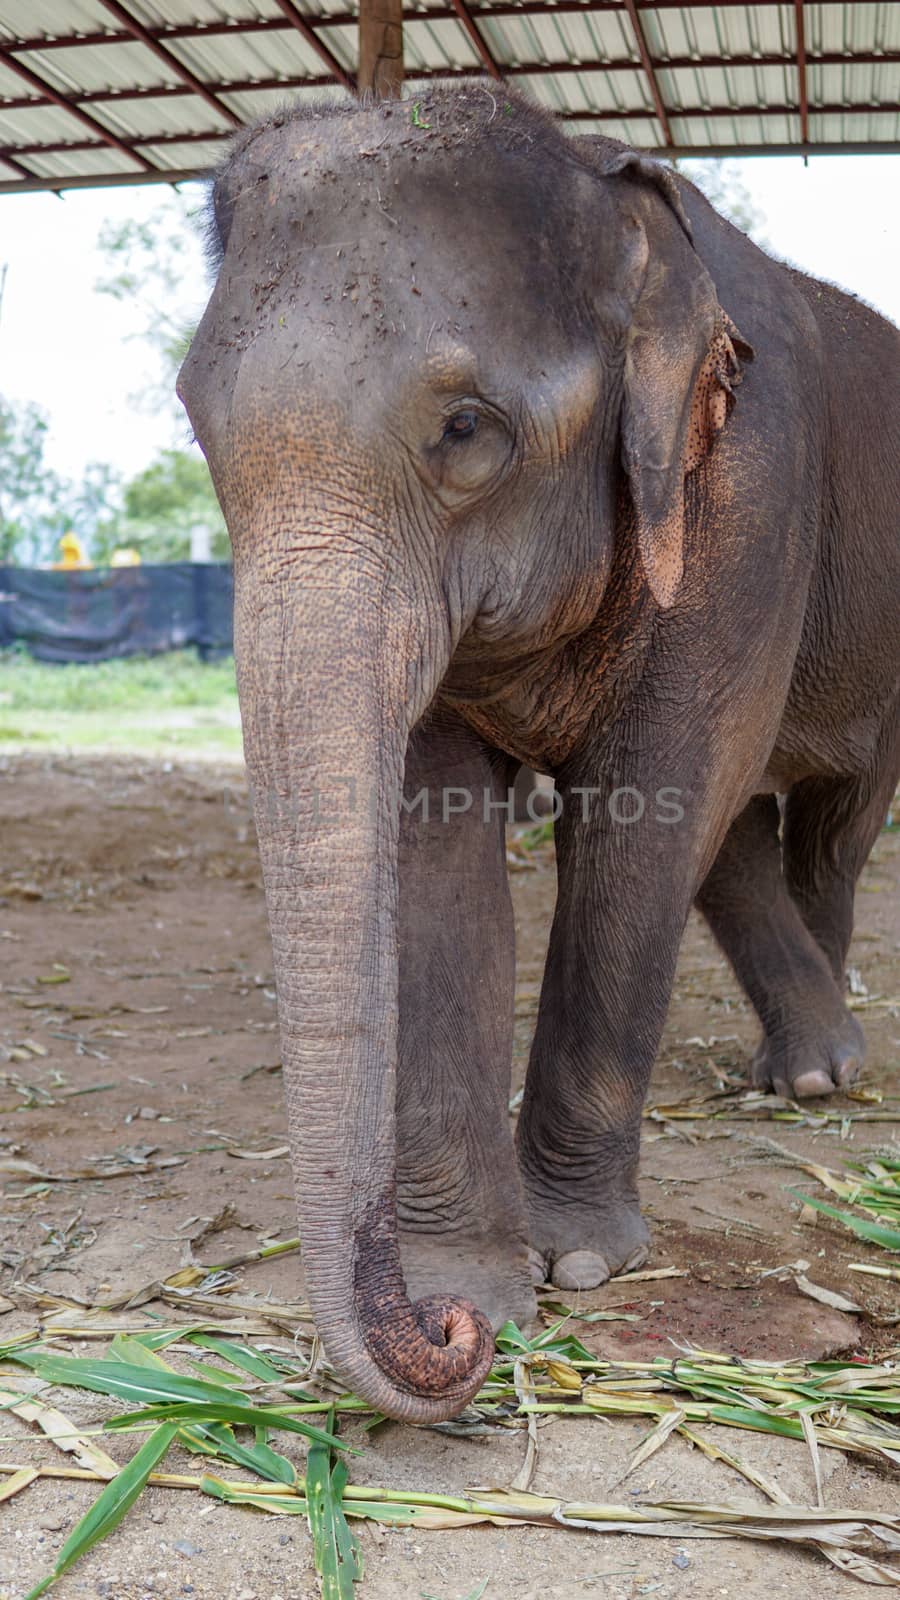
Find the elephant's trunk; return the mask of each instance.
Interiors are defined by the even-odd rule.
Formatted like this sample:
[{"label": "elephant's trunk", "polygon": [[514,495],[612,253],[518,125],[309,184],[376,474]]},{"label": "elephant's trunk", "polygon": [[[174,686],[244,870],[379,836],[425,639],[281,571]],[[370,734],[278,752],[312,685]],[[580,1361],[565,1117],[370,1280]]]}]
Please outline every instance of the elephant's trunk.
[{"label": "elephant's trunk", "polygon": [[326,562],[294,554],[275,572],[239,562],[236,571],[235,646],[245,742],[272,934],[291,1148],[309,1302],[328,1356],[347,1383],[377,1410],[410,1423],[442,1420],[458,1412],[480,1386],[490,1365],[494,1344],[487,1319],[465,1301],[435,1298],[412,1305],[407,1297],[398,1251],[395,1197],[395,1095],[398,986],[397,869],[399,808],[408,731],[447,664],[430,659],[426,685],[409,664],[427,654],[404,606],[400,620],[385,604],[386,587],[352,543],[346,557]]}]

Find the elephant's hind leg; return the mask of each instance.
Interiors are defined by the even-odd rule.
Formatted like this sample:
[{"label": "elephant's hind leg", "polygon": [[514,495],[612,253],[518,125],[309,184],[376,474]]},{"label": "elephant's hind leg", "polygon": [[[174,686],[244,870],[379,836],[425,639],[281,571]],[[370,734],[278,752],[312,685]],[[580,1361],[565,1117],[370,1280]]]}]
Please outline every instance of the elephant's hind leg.
[{"label": "elephant's hind leg", "polygon": [[778,806],[774,795],[755,797],[733,823],[696,900],[752,1003],[763,1025],[763,1038],[751,1065],[754,1084],[793,1097],[821,1096],[855,1081],[865,1052],[862,1030],[848,1011],[828,960],[803,920],[789,890],[782,866]]},{"label": "elephant's hind leg", "polygon": [[871,774],[855,778],[811,778],[796,785],[787,798],[784,823],[784,871],[789,890],[805,924],[825,954],[837,983],[843,988],[846,958],[853,927],[854,894],[858,877],[882,827],[900,776],[900,720],[895,716],[887,721]]},{"label": "elephant's hind leg", "polygon": [[527,1262],[526,1224],[508,1111],[513,1034],[514,978],[514,930],[506,867],[503,811],[510,765],[454,716],[439,711],[413,733],[407,757],[404,815],[401,820],[400,873],[399,1053],[397,1099],[397,1178],[402,1260],[411,1296],[450,1291],[474,1301],[496,1326],[511,1317],[521,1324],[534,1317],[536,1304]]}]

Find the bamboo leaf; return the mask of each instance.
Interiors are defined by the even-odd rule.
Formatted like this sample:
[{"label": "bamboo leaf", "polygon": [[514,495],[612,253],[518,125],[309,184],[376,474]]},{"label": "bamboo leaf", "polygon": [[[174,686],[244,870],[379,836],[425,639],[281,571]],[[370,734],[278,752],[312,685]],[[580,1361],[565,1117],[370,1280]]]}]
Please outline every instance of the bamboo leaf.
[{"label": "bamboo leaf", "polygon": [[182,1430],[179,1436],[188,1446],[206,1454],[213,1454],[245,1467],[256,1473],[266,1481],[275,1482],[291,1487],[296,1483],[297,1475],[295,1467],[287,1458],[277,1452],[264,1441],[259,1439],[252,1445],[245,1445],[236,1440],[228,1427],[218,1422],[204,1423]]},{"label": "bamboo leaf", "polygon": [[95,1470],[102,1478],[112,1478],[119,1472],[119,1465],[98,1446],[83,1436],[72,1421],[62,1412],[34,1396],[27,1396],[15,1391],[0,1390],[0,1408],[13,1412],[24,1420],[36,1423],[61,1451],[71,1453],[81,1466]]},{"label": "bamboo leaf", "polygon": [[326,1445],[315,1444],[310,1447],[307,1464],[306,1489],[308,1519],[313,1545],[315,1566],[322,1583],[322,1600],[353,1600],[354,1585],[363,1579],[362,1560],[358,1542],[350,1532],[341,1504],[346,1481],[346,1467],[340,1462],[331,1470],[329,1449]]},{"label": "bamboo leaf", "polygon": [[168,1450],[177,1431],[176,1425],[167,1423],[160,1426],[142,1445],[128,1464],[109,1482],[88,1512],[80,1520],[63,1545],[53,1571],[28,1593],[24,1600],[36,1600],[85,1553],[118,1526],[143,1488],[151,1472]]},{"label": "bamboo leaf", "polygon": [[162,1403],[107,1419],[103,1428],[112,1431],[128,1431],[136,1425],[163,1420],[207,1423],[222,1422],[254,1428],[262,1425],[298,1433],[321,1444],[350,1450],[354,1454],[360,1454],[327,1432],[281,1411],[232,1402],[226,1398],[223,1391],[218,1391],[222,1397],[213,1403],[181,1402]]},{"label": "bamboo leaf", "polygon": [[245,1372],[267,1383],[280,1384],[285,1376],[267,1359],[258,1352],[232,1339],[220,1338],[205,1333],[189,1334],[189,1341],[215,1353]]},{"label": "bamboo leaf", "polygon": [[40,1474],[40,1468],[32,1466],[23,1466],[11,1474],[4,1483],[0,1484],[0,1502],[10,1499],[17,1493],[32,1483]]},{"label": "bamboo leaf", "polygon": [[681,1427],[685,1420],[685,1412],[674,1408],[668,1414],[661,1417],[632,1454],[625,1476],[629,1475],[650,1458],[666,1441],[672,1433]]},{"label": "bamboo leaf", "polygon": [[[232,1401],[219,1385],[165,1370],[123,1362],[52,1356],[24,1352],[15,1354],[14,1359],[26,1361],[38,1375],[53,1384],[70,1384],[147,1406],[162,1406],[167,1409],[136,1414],[143,1419],[159,1420],[164,1414],[180,1420],[221,1421],[243,1423],[252,1427],[265,1425],[286,1428],[333,1447],[346,1448],[335,1436],[289,1415]],[[106,1427],[113,1428],[126,1426],[138,1419],[134,1413],[108,1420]]]},{"label": "bamboo leaf", "polygon": [[868,1240],[891,1252],[900,1252],[900,1229],[885,1226],[834,1207],[820,1200],[809,1197],[792,1188],[790,1192],[809,1206],[841,1223],[859,1236]]}]

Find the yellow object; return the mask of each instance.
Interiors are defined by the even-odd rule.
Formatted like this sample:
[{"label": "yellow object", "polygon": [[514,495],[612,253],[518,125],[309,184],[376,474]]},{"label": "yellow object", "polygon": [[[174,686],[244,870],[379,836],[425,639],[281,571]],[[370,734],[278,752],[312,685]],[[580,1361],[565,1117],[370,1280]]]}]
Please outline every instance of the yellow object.
[{"label": "yellow object", "polygon": [[75,533],[70,530],[60,540],[60,547],[61,559],[53,565],[53,570],[69,570],[88,569],[92,564],[86,559],[81,542]]}]

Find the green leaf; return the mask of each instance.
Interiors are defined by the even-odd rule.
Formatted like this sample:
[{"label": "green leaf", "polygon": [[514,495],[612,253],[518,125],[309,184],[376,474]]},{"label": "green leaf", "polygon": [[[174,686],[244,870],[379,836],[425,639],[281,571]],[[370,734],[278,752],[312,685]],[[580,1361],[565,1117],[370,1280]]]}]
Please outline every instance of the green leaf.
[{"label": "green leaf", "polygon": [[118,1526],[145,1485],[150,1474],[166,1453],[177,1432],[176,1425],[165,1422],[142,1445],[131,1460],[105,1487],[94,1504],[73,1530],[62,1547],[53,1572],[30,1591],[24,1600],[36,1600],[85,1553]]},{"label": "green leaf", "polygon": [[252,1445],[245,1445],[236,1440],[228,1427],[218,1422],[196,1425],[183,1429],[179,1436],[188,1446],[202,1453],[215,1455],[251,1470],[266,1481],[277,1482],[292,1488],[297,1480],[296,1469],[288,1459],[259,1439]]},{"label": "green leaf", "polygon": [[326,1446],[349,1450],[354,1454],[361,1453],[346,1445],[332,1434],[280,1411],[243,1404],[228,1399],[225,1391],[218,1389],[216,1401],[209,1403],[199,1403],[190,1401],[155,1404],[142,1410],[129,1412],[107,1419],[103,1427],[110,1431],[127,1431],[134,1426],[150,1421],[170,1420],[209,1424],[220,1422],[255,1428],[261,1425],[297,1433]]},{"label": "green leaf", "polygon": [[523,1335],[514,1322],[507,1320],[495,1334],[495,1344],[498,1352],[509,1354],[529,1353],[532,1347],[530,1341]]},{"label": "green leaf", "polygon": [[243,1371],[268,1383],[279,1384],[283,1381],[283,1374],[267,1359],[258,1352],[232,1339],[220,1338],[203,1333],[189,1335],[189,1341],[219,1355]]},{"label": "green leaf", "polygon": [[342,1498],[347,1479],[347,1469],[343,1462],[336,1463],[332,1470],[329,1447],[317,1444],[310,1447],[307,1464],[306,1485],[308,1520],[313,1544],[315,1568],[322,1581],[322,1600],[353,1600],[354,1585],[362,1580],[363,1572],[362,1557],[357,1539],[350,1531],[342,1506]]},{"label": "green leaf", "polygon": [[795,1189],[789,1190],[806,1204],[840,1222],[859,1236],[891,1252],[900,1252],[900,1230],[884,1226],[841,1210],[822,1201],[808,1196]]},{"label": "green leaf", "polygon": [[[161,1366],[97,1359],[58,1357],[23,1352],[14,1354],[14,1359],[21,1360],[48,1382],[87,1388],[144,1406],[186,1406],[185,1417],[190,1420],[239,1422],[254,1427],[266,1425],[296,1431],[330,1446],[345,1448],[335,1435],[271,1409],[265,1409],[232,1401],[221,1385],[187,1377]],[[111,1419],[106,1425],[120,1427],[135,1420],[134,1413],[122,1418]],[[164,1413],[149,1413],[160,1417]]]}]

